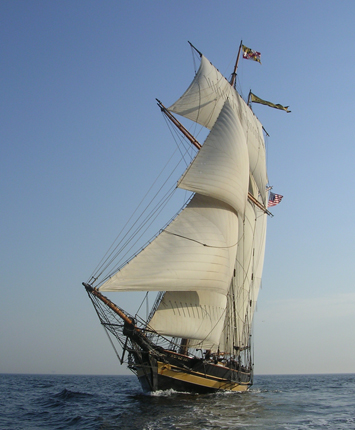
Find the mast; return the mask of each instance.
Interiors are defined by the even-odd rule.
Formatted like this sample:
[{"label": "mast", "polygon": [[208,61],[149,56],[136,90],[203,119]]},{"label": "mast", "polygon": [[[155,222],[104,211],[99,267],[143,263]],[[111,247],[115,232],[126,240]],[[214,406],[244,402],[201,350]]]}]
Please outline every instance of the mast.
[{"label": "mast", "polygon": [[242,39],[240,43],[240,44],[236,61],[233,72],[231,78],[230,85],[235,88],[237,72],[238,65],[241,51],[242,45]]}]

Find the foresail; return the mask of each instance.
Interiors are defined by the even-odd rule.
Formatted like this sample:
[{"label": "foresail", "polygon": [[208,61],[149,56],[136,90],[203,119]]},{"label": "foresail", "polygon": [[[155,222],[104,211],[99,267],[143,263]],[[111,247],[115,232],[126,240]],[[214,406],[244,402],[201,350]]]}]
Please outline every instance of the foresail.
[{"label": "foresail", "polygon": [[143,291],[211,291],[226,295],[228,291],[230,282],[234,268],[234,263],[237,250],[238,230],[238,218],[236,213],[229,205],[212,198],[196,194],[187,206],[165,230],[138,255],[100,287],[100,291],[126,291],[130,290]]},{"label": "foresail", "polygon": [[238,214],[244,214],[247,199],[249,183],[249,159],[245,136],[238,117],[227,99],[214,126],[196,157],[179,182],[179,187],[190,191],[209,196],[225,202],[234,208]]},{"label": "foresail", "polygon": [[219,341],[223,327],[226,304],[226,295],[208,291],[182,292],[169,292],[165,293],[152,319],[149,323],[149,327],[153,328],[157,333],[169,336],[180,337],[202,341],[200,342],[194,342],[195,347],[212,349],[214,345],[218,346]]},{"label": "foresail", "polygon": [[[173,112],[190,119],[214,131],[215,126],[219,120],[219,113],[226,109],[227,103],[237,119],[236,124],[240,135],[244,135],[248,153],[249,193],[258,201],[265,206],[267,202],[267,193],[266,188],[268,181],[266,169],[266,157],[262,126],[249,107],[230,84],[206,58],[202,55],[200,67],[192,83],[180,99],[168,109]],[[233,206],[243,216],[239,217],[239,243],[235,265],[235,270],[228,297],[224,325],[219,342],[219,350],[224,351],[233,351],[235,346],[241,350],[247,347],[250,343],[249,335],[258,294],[260,287],[265,248],[266,222],[266,214],[257,207],[245,200],[245,210],[241,211],[241,206],[229,194],[227,198],[224,194],[222,200]],[[211,193],[210,181],[217,183],[215,178],[211,179],[207,174],[203,176],[200,166],[208,166],[213,178],[215,172],[211,162],[203,156],[203,148],[209,146],[211,133],[188,171],[178,186],[200,193]],[[218,152],[218,139],[211,141],[217,149],[214,156],[218,163],[225,155],[223,151]],[[225,172],[229,179],[236,173],[227,167],[218,171]],[[228,180],[220,179],[224,184],[216,193],[227,193],[225,184],[228,184]],[[236,159],[229,165],[236,167]],[[234,169],[239,172],[239,166]]]}]

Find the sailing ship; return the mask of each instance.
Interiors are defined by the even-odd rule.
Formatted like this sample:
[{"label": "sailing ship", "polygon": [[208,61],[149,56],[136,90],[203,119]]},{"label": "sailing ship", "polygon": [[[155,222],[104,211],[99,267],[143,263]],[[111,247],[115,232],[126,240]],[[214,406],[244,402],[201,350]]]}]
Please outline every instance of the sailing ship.
[{"label": "sailing ship", "polygon": [[[236,90],[237,67],[243,45],[241,43],[231,80],[227,80],[203,54],[190,44],[200,58],[199,68],[186,92],[167,109],[159,100],[158,105],[164,114],[196,148],[197,154],[179,180],[176,187],[192,193],[176,217],[145,247],[120,268],[102,279],[95,274],[83,284],[122,364],[127,363],[129,368],[138,378],[144,391],[173,390],[201,393],[213,392],[218,390],[245,391],[253,384],[252,323],[261,282],[264,258],[267,218],[270,213],[267,208],[269,191],[263,126],[253,112],[249,102],[245,102]],[[124,291],[158,292],[151,310],[146,319],[130,314],[108,298],[105,293]],[[208,129],[208,135],[203,145],[184,127],[174,114],[180,115]],[[116,350],[115,341],[121,350]]]}]

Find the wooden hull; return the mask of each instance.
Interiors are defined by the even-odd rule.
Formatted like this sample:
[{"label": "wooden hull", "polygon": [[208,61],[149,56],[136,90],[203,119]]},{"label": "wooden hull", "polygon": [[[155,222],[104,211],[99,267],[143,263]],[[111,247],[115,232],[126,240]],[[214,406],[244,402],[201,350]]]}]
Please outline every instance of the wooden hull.
[{"label": "wooden hull", "polygon": [[203,371],[188,369],[175,365],[158,361],[152,366],[148,364],[137,365],[133,367],[141,384],[144,391],[147,392],[162,390],[172,390],[180,392],[209,393],[219,391],[235,391],[242,392],[247,391],[251,385],[250,374],[236,371],[225,367],[221,365],[208,364],[202,361],[193,367],[198,369],[203,366]]}]

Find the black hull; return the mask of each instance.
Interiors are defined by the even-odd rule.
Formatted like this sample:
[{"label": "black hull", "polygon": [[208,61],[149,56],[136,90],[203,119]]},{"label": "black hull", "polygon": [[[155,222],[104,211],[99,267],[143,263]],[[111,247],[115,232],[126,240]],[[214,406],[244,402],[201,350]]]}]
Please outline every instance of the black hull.
[{"label": "black hull", "polygon": [[190,392],[202,394],[210,393],[218,391],[237,391],[242,392],[247,390],[252,384],[252,377],[251,373],[227,367],[221,363],[215,364],[202,359],[192,358],[168,351],[160,355],[159,360],[155,360],[151,355],[145,360],[130,366],[131,370],[137,375],[142,387],[145,392],[152,392],[162,390],[173,390],[179,392]]}]

